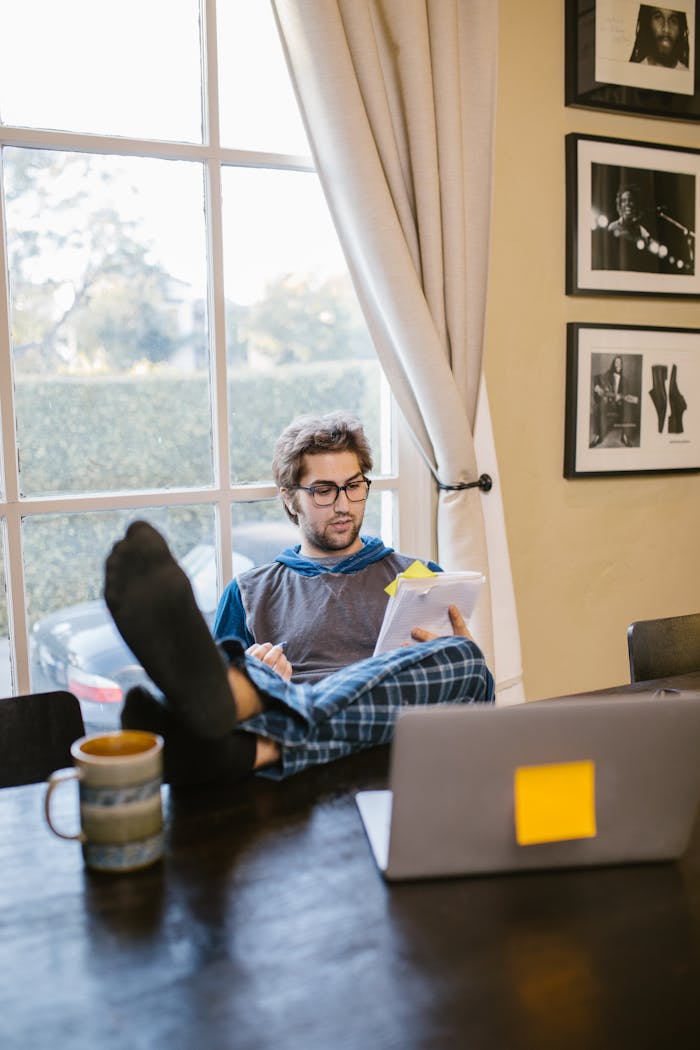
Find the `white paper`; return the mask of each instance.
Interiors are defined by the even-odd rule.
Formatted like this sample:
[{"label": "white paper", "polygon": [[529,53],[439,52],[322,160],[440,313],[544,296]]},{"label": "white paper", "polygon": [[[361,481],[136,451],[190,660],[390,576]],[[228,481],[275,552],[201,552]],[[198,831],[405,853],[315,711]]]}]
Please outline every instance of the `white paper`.
[{"label": "white paper", "polygon": [[452,636],[453,630],[447,608],[454,603],[467,621],[471,617],[485,578],[480,572],[447,572],[428,577],[399,578],[395,595],[389,599],[375,648],[374,655],[408,644],[414,644],[411,634],[412,629],[418,627],[441,636]]}]

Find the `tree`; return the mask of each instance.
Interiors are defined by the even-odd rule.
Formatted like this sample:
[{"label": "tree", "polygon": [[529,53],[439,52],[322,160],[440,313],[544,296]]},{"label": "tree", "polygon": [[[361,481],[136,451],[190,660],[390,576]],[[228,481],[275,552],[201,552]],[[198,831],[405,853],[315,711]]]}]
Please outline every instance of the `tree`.
[{"label": "tree", "polygon": [[187,288],[173,279],[162,266],[154,262],[137,222],[120,211],[125,183],[105,165],[103,157],[46,150],[8,149],[5,153],[5,174],[13,345],[16,363],[22,371],[128,370],[137,361],[163,362],[193,338],[191,326],[183,316],[183,305],[189,301]]},{"label": "tree", "polygon": [[262,357],[275,364],[306,363],[313,361],[342,361],[374,358],[374,351],[348,277],[333,277],[315,285],[309,278],[282,275],[267,285],[265,298],[250,307],[245,324],[249,360]]}]

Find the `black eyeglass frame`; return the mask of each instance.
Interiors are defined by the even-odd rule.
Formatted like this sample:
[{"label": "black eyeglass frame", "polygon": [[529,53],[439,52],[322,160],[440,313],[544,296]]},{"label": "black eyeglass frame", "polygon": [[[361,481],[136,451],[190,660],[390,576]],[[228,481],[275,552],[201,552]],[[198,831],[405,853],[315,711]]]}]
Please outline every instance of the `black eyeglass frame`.
[{"label": "black eyeglass frame", "polygon": [[[341,492],[344,492],[349,502],[365,502],[368,498],[371,484],[371,480],[363,475],[361,477],[352,479],[344,485],[340,485],[330,482],[324,482],[318,485],[306,486],[297,485],[292,487],[295,490],[300,490],[310,493],[315,506],[322,508],[334,506],[338,499]],[[336,489],[335,495],[332,501],[325,503],[318,503],[316,490],[320,487],[323,488]],[[366,484],[366,488],[365,495],[359,499],[352,497],[348,491],[349,487],[357,484],[362,483]]]}]

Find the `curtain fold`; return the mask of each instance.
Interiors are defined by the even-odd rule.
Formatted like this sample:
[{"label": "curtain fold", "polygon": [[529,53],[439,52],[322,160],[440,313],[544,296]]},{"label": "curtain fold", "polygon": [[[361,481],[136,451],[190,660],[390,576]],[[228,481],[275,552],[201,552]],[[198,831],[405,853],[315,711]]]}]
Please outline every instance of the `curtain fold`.
[{"label": "curtain fold", "polygon": [[[439,484],[455,485],[479,478],[473,431],[486,394],[482,377],[490,224],[497,50],[497,5],[491,0],[272,0],[289,66],[319,174],[369,328],[396,401],[429,468]],[[483,571],[488,580],[471,625],[499,684],[512,694],[520,679],[520,651],[499,493],[470,490],[440,491],[437,515],[438,559],[445,569],[469,567]],[[499,554],[505,545],[507,580],[494,587],[498,566],[489,555],[482,500],[490,500],[500,515]],[[490,418],[482,406],[481,444],[488,449]],[[496,593],[505,610],[491,606]]]}]

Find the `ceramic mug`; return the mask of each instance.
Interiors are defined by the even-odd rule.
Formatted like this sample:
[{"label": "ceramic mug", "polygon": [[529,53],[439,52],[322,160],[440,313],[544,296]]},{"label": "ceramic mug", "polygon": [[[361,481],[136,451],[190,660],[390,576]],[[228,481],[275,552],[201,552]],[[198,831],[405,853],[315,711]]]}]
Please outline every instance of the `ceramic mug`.
[{"label": "ceramic mug", "polygon": [[[151,865],[163,856],[163,820],[161,796],[163,739],[155,733],[133,730],[116,730],[91,734],[78,739],[70,746],[74,767],[56,771],[49,777],[45,800],[45,816],[51,831],[61,839],[81,841],[85,865],[94,870],[117,873],[133,871]],[[51,812],[52,796],[59,786],[73,780],[79,781],[80,831],[75,834],[64,833],[55,826]]]}]

